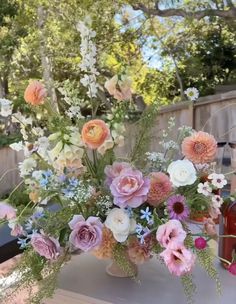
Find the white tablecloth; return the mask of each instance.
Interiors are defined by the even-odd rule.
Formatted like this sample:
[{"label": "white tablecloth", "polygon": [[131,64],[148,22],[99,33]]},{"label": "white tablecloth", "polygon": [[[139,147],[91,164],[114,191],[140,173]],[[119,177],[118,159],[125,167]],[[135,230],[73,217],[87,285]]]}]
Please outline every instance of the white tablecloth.
[{"label": "white tablecloth", "polygon": [[[141,284],[136,283],[130,279],[126,278],[116,278],[108,276],[104,270],[108,262],[98,260],[94,257],[88,254],[84,254],[80,256],[74,256],[71,262],[64,267],[60,276],[58,285],[60,289],[87,296],[96,299],[105,301],[116,304],[180,304],[187,303],[180,280],[170,274],[165,266],[161,265],[159,261],[153,259],[139,267],[139,277]],[[232,304],[236,303],[236,277],[230,274],[216,261],[216,266],[219,272],[222,284],[222,296],[219,296],[216,292],[215,282],[208,278],[207,274],[198,266],[195,267],[194,274],[196,285],[197,285],[196,304]],[[94,300],[93,304],[97,302]],[[66,304],[70,304],[68,301]]]}]

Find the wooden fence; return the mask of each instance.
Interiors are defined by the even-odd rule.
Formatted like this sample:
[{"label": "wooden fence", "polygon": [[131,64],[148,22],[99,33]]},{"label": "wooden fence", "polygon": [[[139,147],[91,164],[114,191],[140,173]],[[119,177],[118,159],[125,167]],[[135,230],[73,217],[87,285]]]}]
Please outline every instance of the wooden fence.
[{"label": "wooden fence", "polygon": [[[231,91],[226,93],[199,98],[198,101],[193,103],[189,102],[184,102],[168,106],[161,108],[155,125],[152,129],[152,133],[153,139],[150,147],[150,151],[158,151],[162,130],[167,129],[168,125],[168,121],[171,117],[175,117],[175,121],[176,125],[174,131],[171,136],[171,139],[176,139],[177,132],[178,128],[184,125],[189,126],[197,130],[202,130],[210,133],[215,136],[216,140],[219,142],[236,142],[236,91]],[[130,151],[134,143],[134,135],[137,131],[135,125],[127,125],[127,135],[125,141],[125,147],[118,150],[118,154],[125,155]]]},{"label": "wooden fence", "polygon": [[[199,98],[196,103],[185,102],[172,105],[161,108],[155,125],[152,129],[153,140],[149,149],[151,151],[158,151],[159,147],[160,136],[163,129],[167,129],[169,117],[175,117],[176,126],[172,135],[172,139],[176,139],[177,129],[184,125],[190,126],[197,130],[203,130],[214,135],[217,141],[224,142],[236,142],[236,91],[232,91],[226,93]],[[8,148],[2,148],[0,151],[0,160],[1,164],[0,169],[0,176],[10,169],[18,168],[18,162],[23,160],[23,154],[19,152],[18,153]],[[0,196],[8,192],[16,186],[20,180],[18,170],[11,170],[0,183]],[[137,129],[135,125],[127,124],[127,134],[125,140],[125,147],[118,149],[117,154],[120,156],[126,156],[134,144],[135,138],[134,134],[137,133]]]},{"label": "wooden fence", "polygon": [[24,157],[22,152],[17,152],[8,147],[5,147],[0,149],[0,179],[1,177],[0,186],[0,197],[1,197],[8,193],[20,182],[20,178],[18,170],[18,163],[23,160],[23,156]]}]

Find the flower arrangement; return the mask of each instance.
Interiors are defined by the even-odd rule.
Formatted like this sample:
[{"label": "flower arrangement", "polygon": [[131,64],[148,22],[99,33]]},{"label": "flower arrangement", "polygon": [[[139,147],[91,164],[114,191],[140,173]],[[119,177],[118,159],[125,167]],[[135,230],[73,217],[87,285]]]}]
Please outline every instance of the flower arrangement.
[{"label": "flower arrangement", "polygon": [[[89,21],[77,24],[82,37],[81,53],[82,59],[80,66],[82,74],[81,83],[90,99],[91,112],[88,117],[82,114],[83,101],[71,97],[66,88],[58,88],[64,96],[66,111],[57,111],[50,105],[44,85],[39,81],[30,82],[23,97],[34,115],[26,117],[18,112],[12,114],[9,110],[12,120],[20,125],[23,140],[10,146],[16,150],[24,150],[25,160],[18,165],[29,196],[29,203],[25,206],[12,207],[10,200],[0,203],[0,220],[8,222],[12,235],[19,237],[19,246],[24,249],[21,260],[17,268],[20,280],[15,287],[32,286],[37,282],[38,292],[30,299],[30,303],[39,303],[43,298],[51,295],[55,288],[56,277],[64,263],[69,261],[73,252],[83,253],[88,252],[100,259],[112,259],[129,276],[137,276],[132,264],[141,264],[158,255],[172,274],[181,277],[187,295],[190,299],[195,288],[190,274],[198,260],[210,276],[219,283],[218,275],[212,263],[213,257],[208,244],[209,240],[217,237],[214,220],[220,213],[220,208],[223,202],[220,191],[226,184],[225,176],[215,173],[212,165],[216,152],[217,144],[213,136],[201,131],[197,132],[187,127],[180,128],[177,142],[170,140],[168,134],[174,127],[174,120],[170,118],[168,131],[163,131],[161,144],[162,150],[158,152],[145,152],[149,138],[148,134],[157,112],[155,104],[146,110],[137,125],[139,129],[136,141],[131,152],[127,155],[119,155],[117,148],[124,145],[125,129],[125,122],[132,97],[131,82],[127,76],[115,76],[106,82],[105,87],[110,96],[111,106],[104,116],[98,117],[97,111],[104,101],[99,99],[99,90],[106,91],[97,83],[99,74],[95,67],[96,48],[92,41],[96,34],[89,26]],[[196,205],[209,213],[202,230],[197,233],[192,233],[188,224],[190,212],[194,210]],[[228,261],[230,273],[235,274],[235,262]],[[44,119],[37,121],[39,111]],[[181,155],[177,161],[175,155]]]}]

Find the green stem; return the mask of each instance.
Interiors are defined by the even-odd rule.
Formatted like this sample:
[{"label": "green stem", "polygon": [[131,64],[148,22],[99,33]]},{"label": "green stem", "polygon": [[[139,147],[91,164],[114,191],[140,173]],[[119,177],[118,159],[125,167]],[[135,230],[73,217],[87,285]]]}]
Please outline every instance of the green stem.
[{"label": "green stem", "polygon": [[84,158],[86,165],[90,172],[93,177],[96,177],[96,172],[95,172],[92,164],[88,156],[86,150],[84,153]]},{"label": "green stem", "polygon": [[24,182],[24,180],[22,180],[12,191],[9,195],[8,200],[10,200],[10,199],[13,194]]}]

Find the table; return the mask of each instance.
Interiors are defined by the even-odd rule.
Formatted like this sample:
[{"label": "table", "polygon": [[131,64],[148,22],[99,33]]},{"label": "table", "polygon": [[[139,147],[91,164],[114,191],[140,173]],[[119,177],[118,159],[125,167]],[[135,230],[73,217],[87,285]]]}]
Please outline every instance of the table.
[{"label": "table", "polygon": [[[108,276],[105,272],[107,261],[101,261],[88,254],[82,255],[73,257],[71,262],[66,265],[62,270],[58,284],[59,289],[56,293],[54,299],[49,300],[45,303],[50,304],[62,303],[71,304],[112,304],[179,304],[183,304],[187,302],[179,279],[169,274],[167,268],[158,261],[153,259],[139,267],[139,277],[141,285],[128,278],[116,278]],[[231,304],[235,303],[236,293],[236,278],[223,269],[217,261],[216,266],[220,274],[222,285],[222,297],[216,293],[215,282],[209,279],[205,271],[198,266],[195,267],[194,274],[197,287],[196,304]]]}]

